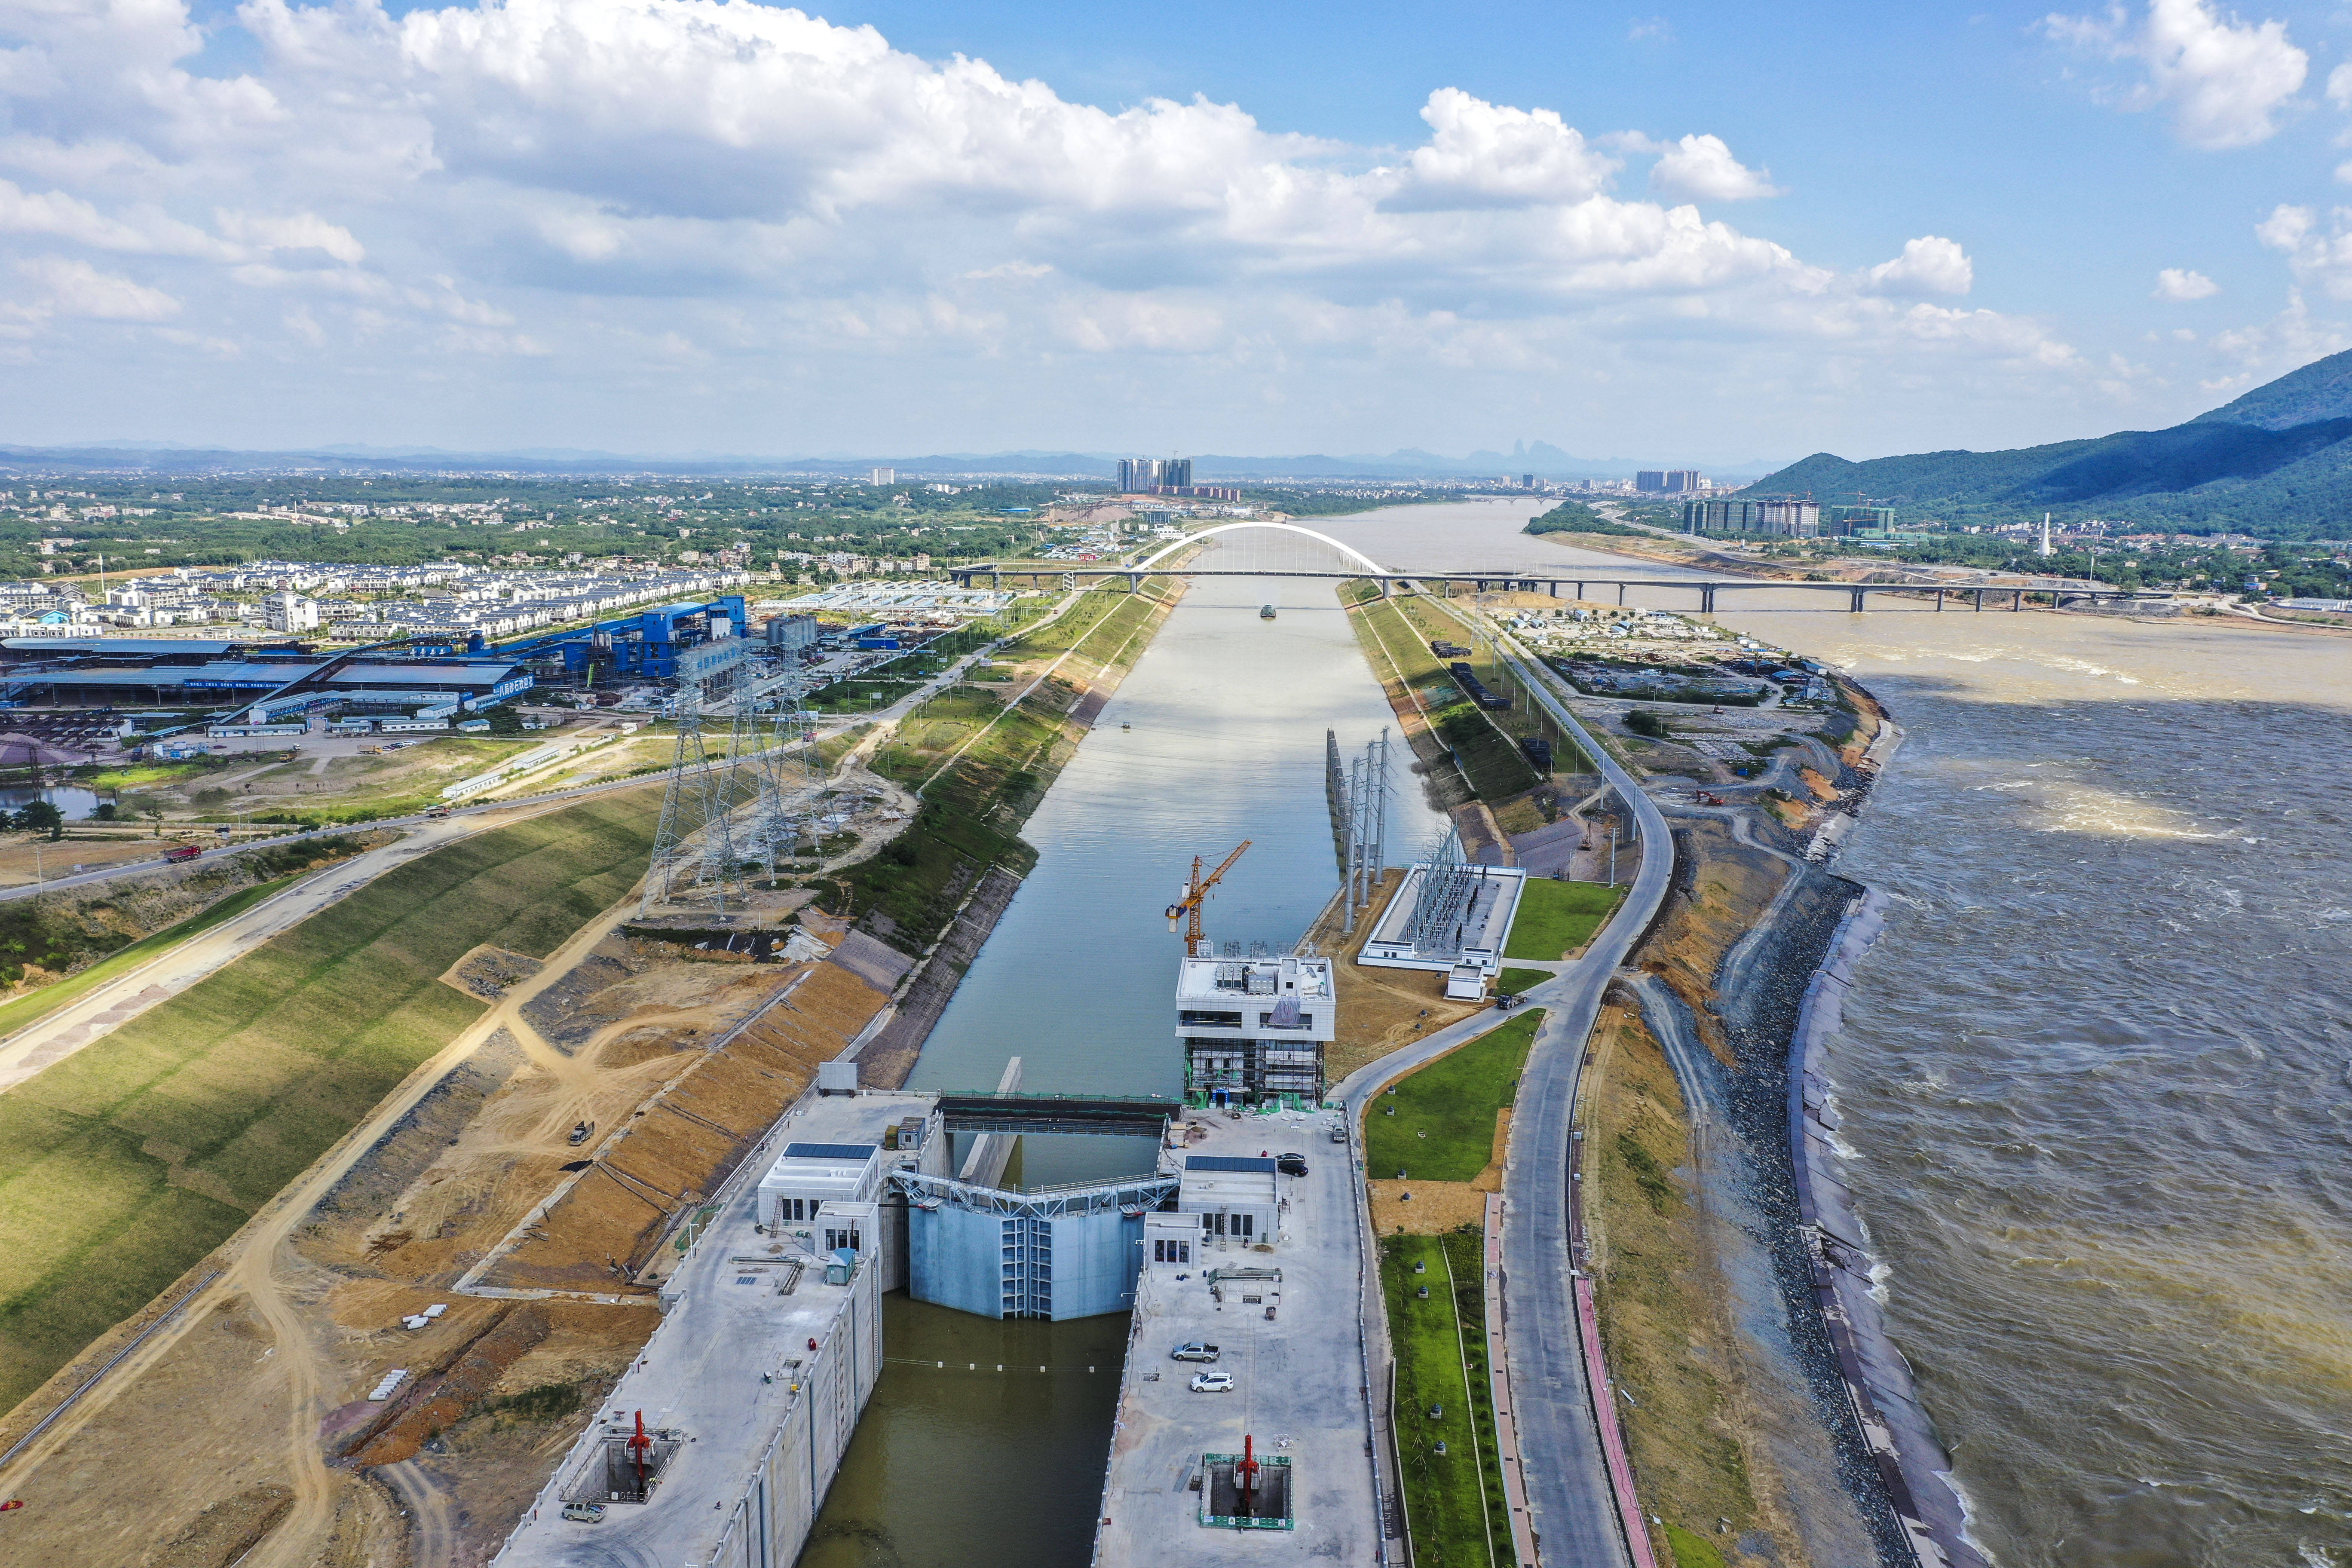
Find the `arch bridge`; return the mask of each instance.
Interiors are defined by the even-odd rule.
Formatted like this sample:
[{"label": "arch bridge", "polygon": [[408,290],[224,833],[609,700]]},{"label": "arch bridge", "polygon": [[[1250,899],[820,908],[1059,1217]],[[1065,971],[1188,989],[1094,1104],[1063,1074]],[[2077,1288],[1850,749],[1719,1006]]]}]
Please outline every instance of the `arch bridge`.
[{"label": "arch bridge", "polygon": [[[1534,592],[1587,601],[1597,596],[1593,590],[1612,591],[1621,606],[1629,589],[1656,589],[1696,594],[1698,614],[1715,614],[1720,594],[1763,591],[1845,595],[1849,613],[1864,612],[1870,594],[1922,597],[1933,594],[1937,612],[1949,602],[1982,612],[1987,606],[2021,612],[2029,597],[2048,598],[2052,605],[2165,598],[2164,595],[2060,584],[1980,584],[1814,583],[1769,579],[1660,578],[1529,573],[1523,569],[1492,568],[1435,573],[1392,571],[1339,540],[1296,523],[1253,520],[1220,524],[1171,542],[1133,563],[989,562],[947,568],[957,585],[970,588],[984,577],[992,588],[1007,581],[1095,586],[1120,579],[1134,592],[1148,575],[1279,577],[1372,582],[1384,598],[1400,590],[1422,589]],[[1361,571],[1326,571],[1292,567],[1224,568],[1160,564],[1209,538],[1242,530],[1267,531],[1304,537],[1328,547]]]}]

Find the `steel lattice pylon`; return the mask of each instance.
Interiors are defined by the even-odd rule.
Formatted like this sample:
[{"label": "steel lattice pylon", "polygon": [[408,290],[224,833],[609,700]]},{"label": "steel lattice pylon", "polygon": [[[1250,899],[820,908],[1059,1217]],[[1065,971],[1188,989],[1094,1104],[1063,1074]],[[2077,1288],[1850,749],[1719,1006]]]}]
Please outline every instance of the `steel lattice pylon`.
[{"label": "steel lattice pylon", "polygon": [[704,690],[698,684],[682,687],[674,704],[677,741],[640,908],[641,917],[656,907],[692,898],[714,899],[719,913],[725,913],[730,895],[739,907],[749,900],[749,879],[736,843],[735,814],[742,803],[741,773],[733,746],[715,756],[706,744],[703,728]]}]

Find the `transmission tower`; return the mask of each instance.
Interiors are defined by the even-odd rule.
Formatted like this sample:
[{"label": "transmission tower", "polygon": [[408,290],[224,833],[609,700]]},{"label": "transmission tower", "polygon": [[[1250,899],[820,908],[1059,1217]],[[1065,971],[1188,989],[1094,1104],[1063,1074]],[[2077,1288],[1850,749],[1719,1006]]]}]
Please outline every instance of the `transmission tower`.
[{"label": "transmission tower", "polygon": [[706,744],[702,726],[704,693],[698,682],[681,687],[674,705],[678,737],[640,908],[641,918],[658,905],[710,900],[720,915],[727,912],[730,898],[738,909],[748,902],[750,889],[735,817],[746,796],[740,746],[745,716],[739,710],[728,751],[715,755]]}]

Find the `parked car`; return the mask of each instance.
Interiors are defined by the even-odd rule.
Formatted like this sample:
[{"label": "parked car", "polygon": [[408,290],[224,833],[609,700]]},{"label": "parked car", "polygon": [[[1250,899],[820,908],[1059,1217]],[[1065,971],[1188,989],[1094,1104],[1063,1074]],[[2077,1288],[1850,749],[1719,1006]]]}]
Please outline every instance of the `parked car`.
[{"label": "parked car", "polygon": [[1336,1144],[1345,1144],[1347,1141],[1347,1132],[1344,1124],[1334,1124],[1329,1131],[1330,1142]]},{"label": "parked car", "polygon": [[590,1501],[575,1501],[566,1503],[562,1510],[562,1518],[569,1521],[594,1524],[602,1521],[605,1514],[604,1505]]},{"label": "parked car", "polygon": [[1214,1363],[1220,1358],[1220,1346],[1199,1342],[1188,1342],[1176,1346],[1171,1352],[1171,1358],[1182,1362]]},{"label": "parked car", "polygon": [[1294,1176],[1306,1176],[1308,1173],[1308,1165],[1302,1152],[1290,1152],[1279,1155],[1276,1162],[1278,1170],[1283,1173]]},{"label": "parked car", "polygon": [[1234,1387],[1234,1380],[1231,1374],[1221,1373],[1202,1373],[1194,1375],[1190,1384],[1192,1392],[1214,1393],[1232,1392]]}]

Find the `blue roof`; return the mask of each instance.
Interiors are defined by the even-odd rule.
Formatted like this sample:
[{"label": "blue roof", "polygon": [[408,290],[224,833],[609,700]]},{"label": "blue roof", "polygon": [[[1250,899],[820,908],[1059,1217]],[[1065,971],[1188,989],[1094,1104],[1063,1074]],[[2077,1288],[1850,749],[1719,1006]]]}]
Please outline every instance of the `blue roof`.
[{"label": "blue roof", "polygon": [[782,1157],[802,1159],[865,1161],[877,1152],[879,1145],[868,1143],[857,1144],[835,1143],[796,1142],[786,1145]]},{"label": "blue roof", "polygon": [[1276,1161],[1272,1158],[1200,1155],[1190,1155],[1187,1160],[1187,1171],[1220,1172],[1275,1172],[1278,1169]]}]

